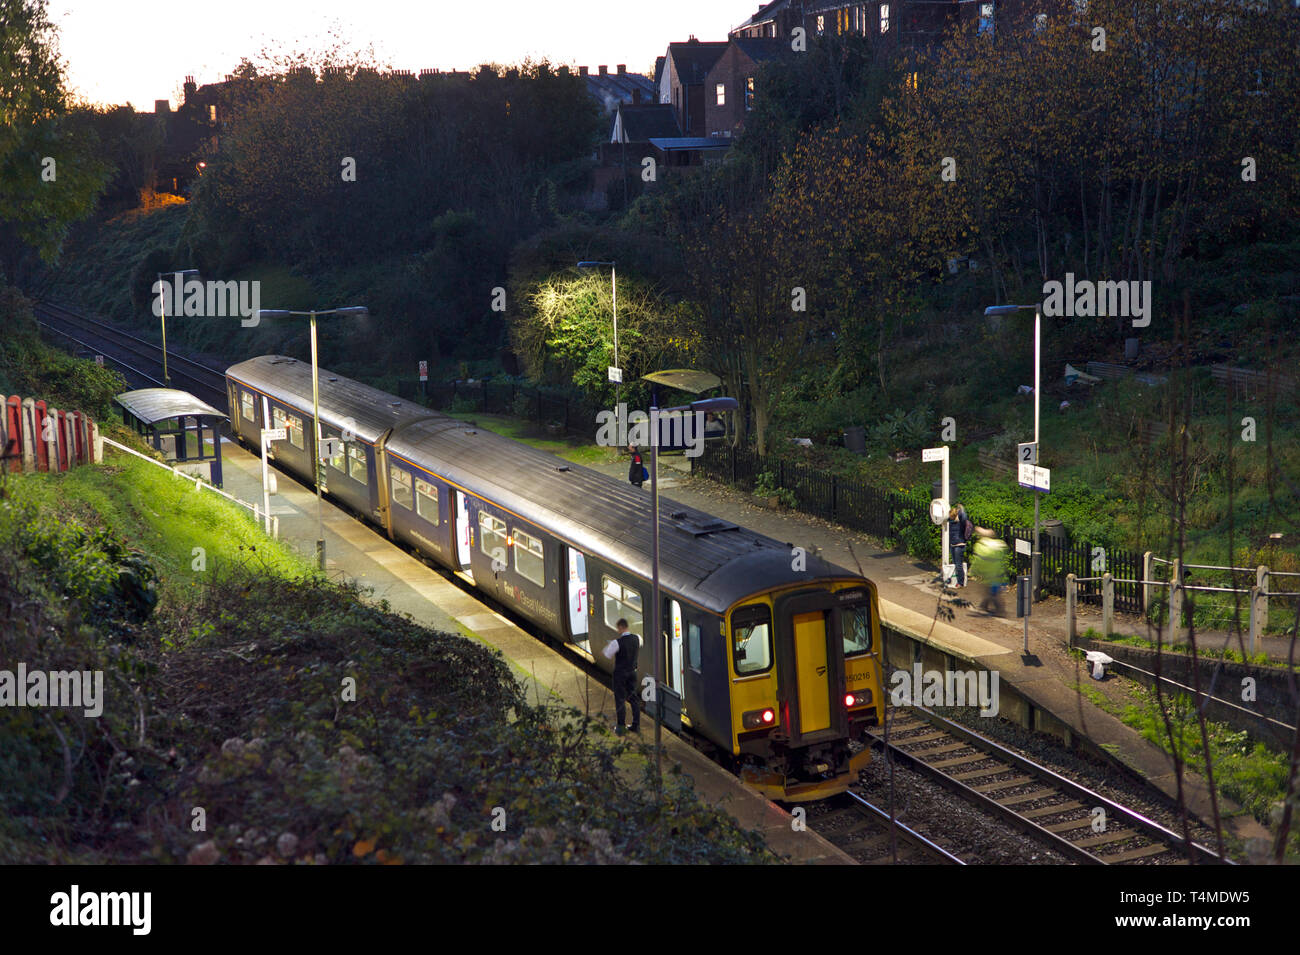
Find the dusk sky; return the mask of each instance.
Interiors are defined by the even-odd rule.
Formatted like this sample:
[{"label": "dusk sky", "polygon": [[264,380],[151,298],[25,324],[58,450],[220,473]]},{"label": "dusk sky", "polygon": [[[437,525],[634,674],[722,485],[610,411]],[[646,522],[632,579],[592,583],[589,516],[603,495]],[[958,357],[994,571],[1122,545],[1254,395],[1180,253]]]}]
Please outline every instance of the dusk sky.
[{"label": "dusk sky", "polygon": [[257,59],[262,50],[284,53],[325,49],[332,31],[341,34],[353,50],[373,46],[379,63],[399,69],[470,69],[484,62],[514,63],[529,56],[577,66],[626,63],[630,72],[648,72],[667,44],[695,34],[702,40],[720,40],[759,7],[757,0],[661,0],[645,4],[621,0],[492,0],[488,2],[397,0],[222,0],[209,4],[178,4],[171,0],[51,0],[49,10],[60,36],[60,52],[67,62],[69,84],[75,93],[101,104],[131,102],[137,109],[152,110],[154,99],[171,98],[173,107],[184,76],[192,73],[200,84],[220,80],[244,58]]}]

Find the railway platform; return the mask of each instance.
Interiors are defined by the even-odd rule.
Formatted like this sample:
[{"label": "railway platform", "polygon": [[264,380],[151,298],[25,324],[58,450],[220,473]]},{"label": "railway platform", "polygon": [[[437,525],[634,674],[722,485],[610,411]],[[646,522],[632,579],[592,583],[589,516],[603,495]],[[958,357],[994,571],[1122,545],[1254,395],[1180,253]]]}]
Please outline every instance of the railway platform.
[{"label": "railway platform", "polygon": [[[321,508],[328,570],[373,590],[371,600],[386,600],[395,612],[408,614],[429,628],[465,635],[502,651],[526,689],[529,699],[555,699],[613,724],[613,693],[575,661],[553,649],[326,499]],[[791,814],[741,784],[739,780],[684,741],[664,731],[664,772],[680,767],[704,802],[729,812],[743,828],[760,831],[772,850],[795,864],[852,864],[854,860],[809,829],[795,830]],[[315,493],[282,472],[278,478],[279,493],[272,497],[271,513],[279,518],[280,537],[305,555],[314,556],[318,530]],[[243,501],[262,501],[261,460],[230,439],[224,439],[225,490]],[[641,739],[653,743],[653,722],[643,714]]]},{"label": "railway platform", "polygon": [[[953,665],[995,671],[1011,697],[1049,719],[1119,763],[1127,773],[1141,777],[1175,800],[1179,784],[1169,755],[1077,690],[1092,683],[1084,664],[1067,650],[1063,601],[1049,600],[1035,605],[1029,628],[1029,657],[1023,657],[1024,619],[995,617],[978,610],[978,598],[964,599],[979,588],[958,591],[959,601],[942,601],[952,619],[942,619],[936,568],[897,551],[881,551],[878,543],[859,533],[797,512],[772,510],[754,503],[752,496],[682,472],[680,458],[660,494],[805,549],[849,569],[857,569],[878,584],[883,626],[917,649],[910,659],[891,652],[889,663],[907,668],[916,660],[950,659]],[[1272,843],[1270,833],[1243,809],[1220,794],[1218,804],[1226,835],[1237,837],[1262,860]],[[1204,820],[1212,819],[1210,788],[1203,777],[1184,768],[1181,788],[1189,810]],[[616,463],[599,467],[606,474],[622,478],[626,465]],[[1090,624],[1081,616],[1080,629]]]}]

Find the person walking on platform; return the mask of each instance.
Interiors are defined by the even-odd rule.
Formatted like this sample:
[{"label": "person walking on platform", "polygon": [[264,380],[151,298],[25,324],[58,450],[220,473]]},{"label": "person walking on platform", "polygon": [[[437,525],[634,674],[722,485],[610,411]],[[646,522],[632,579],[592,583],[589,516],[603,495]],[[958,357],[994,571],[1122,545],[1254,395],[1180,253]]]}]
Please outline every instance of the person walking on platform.
[{"label": "person walking on platform", "polygon": [[973,545],[974,557],[972,561],[972,572],[981,579],[987,590],[979,608],[988,613],[1001,616],[1003,612],[1000,594],[1005,582],[1007,557],[1010,552],[1005,542],[995,537],[990,531],[981,533]]},{"label": "person walking on platform", "polygon": [[631,732],[639,733],[640,710],[636,697],[636,683],[637,661],[641,641],[639,636],[629,630],[627,619],[620,618],[616,624],[620,635],[605,646],[603,653],[607,659],[613,659],[615,663],[613,681],[616,720],[615,733],[621,735],[625,732],[624,715],[625,702],[630,703],[632,719]]},{"label": "person walking on platform", "polygon": [[642,459],[642,455],[638,452],[635,445],[630,445],[629,450],[631,457],[628,478],[629,482],[640,489],[646,477],[646,470]]}]

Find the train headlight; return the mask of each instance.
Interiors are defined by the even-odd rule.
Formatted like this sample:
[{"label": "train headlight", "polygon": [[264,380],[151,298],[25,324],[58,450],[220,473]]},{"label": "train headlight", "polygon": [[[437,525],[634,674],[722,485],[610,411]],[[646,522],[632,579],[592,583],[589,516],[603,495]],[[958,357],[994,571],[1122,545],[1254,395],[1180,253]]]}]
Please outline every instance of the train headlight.
[{"label": "train headlight", "polygon": [[747,729],[753,729],[776,726],[776,714],[774,708],[768,708],[747,712],[742,715],[742,725]]}]

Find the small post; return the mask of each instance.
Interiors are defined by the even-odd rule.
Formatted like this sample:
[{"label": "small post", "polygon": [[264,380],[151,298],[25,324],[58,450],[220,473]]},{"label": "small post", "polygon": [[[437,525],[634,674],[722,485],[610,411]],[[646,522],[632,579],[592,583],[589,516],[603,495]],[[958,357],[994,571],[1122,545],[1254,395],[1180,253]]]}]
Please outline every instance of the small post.
[{"label": "small post", "polygon": [[1114,621],[1114,578],[1110,572],[1104,572],[1102,576],[1102,611],[1103,617],[1102,626],[1103,634],[1108,638],[1113,635]]},{"label": "small post", "polygon": [[1150,582],[1154,580],[1153,576],[1154,564],[1154,554],[1150,550],[1143,553],[1142,566],[1142,598],[1144,610],[1149,610],[1152,602],[1153,587]]},{"label": "small post", "polygon": [[1183,610],[1185,595],[1183,580],[1182,559],[1175,559],[1172,564],[1170,587],[1169,612],[1170,640],[1171,644],[1176,644],[1181,639],[1183,627]]},{"label": "small post", "polygon": [[1257,634],[1260,628],[1261,602],[1267,598],[1262,596],[1259,586],[1251,586],[1250,591],[1249,618],[1249,653],[1252,657],[1255,652]]},{"label": "small post", "polygon": [[1267,595],[1270,589],[1269,570],[1267,566],[1259,565],[1256,571],[1256,586],[1260,593],[1257,611],[1258,629],[1261,633],[1268,627],[1268,611],[1269,603]]},{"label": "small post", "polygon": [[1076,611],[1077,589],[1077,576],[1073,573],[1068,573],[1066,579],[1066,618],[1067,640],[1068,645],[1072,645],[1076,637]]}]

